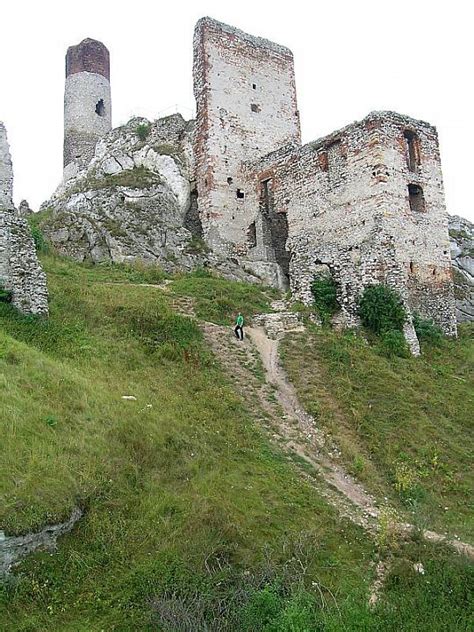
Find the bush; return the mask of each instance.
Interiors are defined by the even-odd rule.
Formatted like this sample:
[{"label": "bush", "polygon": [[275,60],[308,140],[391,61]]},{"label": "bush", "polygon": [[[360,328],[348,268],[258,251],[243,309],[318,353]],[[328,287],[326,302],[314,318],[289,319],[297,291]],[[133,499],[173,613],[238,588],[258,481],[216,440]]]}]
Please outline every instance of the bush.
[{"label": "bush", "polygon": [[138,137],[141,141],[145,141],[148,137],[150,133],[151,128],[149,123],[142,123],[138,125],[136,129],[136,133]]},{"label": "bush", "polygon": [[406,358],[410,357],[410,351],[404,336],[402,332],[397,330],[392,330],[388,331],[385,331],[380,334],[379,349],[380,353],[385,356],[390,358],[396,356]]},{"label": "bush", "polygon": [[443,338],[443,331],[430,319],[423,319],[419,314],[415,313],[413,317],[413,323],[418,339],[433,345],[439,345]]},{"label": "bush", "polygon": [[6,289],[1,286],[0,287],[0,302],[7,303],[11,302],[12,298],[12,291]]},{"label": "bush", "polygon": [[331,318],[338,310],[340,306],[337,300],[337,286],[333,278],[327,274],[316,275],[312,283],[311,289],[314,299],[314,305],[323,325],[329,324]]},{"label": "bush", "polygon": [[405,322],[407,317],[406,311],[398,294],[388,286],[383,284],[367,286],[359,300],[358,310],[358,314],[364,326],[375,334],[380,334],[384,332],[402,331]]}]

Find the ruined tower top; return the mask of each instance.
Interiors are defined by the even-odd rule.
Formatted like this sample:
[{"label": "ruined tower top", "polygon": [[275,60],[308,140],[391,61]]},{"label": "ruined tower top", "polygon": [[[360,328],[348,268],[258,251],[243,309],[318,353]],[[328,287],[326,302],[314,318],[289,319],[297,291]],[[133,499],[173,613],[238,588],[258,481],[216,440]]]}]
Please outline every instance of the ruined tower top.
[{"label": "ruined tower top", "polygon": [[108,49],[101,42],[87,38],[77,45],[68,48],[66,56],[66,72],[64,102],[64,171],[63,176],[65,180],[73,176],[90,162],[94,154],[96,144],[112,127],[111,111],[112,107],[110,81],[110,57]]},{"label": "ruined tower top", "polygon": [[110,58],[108,48],[101,42],[93,39],[87,38],[77,45],[68,48],[66,56],[66,78],[75,73],[88,72],[98,74],[110,80]]},{"label": "ruined tower top", "polygon": [[263,38],[254,36],[205,16],[197,22],[194,34],[194,52],[193,79],[197,113],[195,141],[196,175],[199,211],[203,227],[204,238],[210,247],[226,254],[237,254],[248,257],[259,257],[253,246],[253,232],[260,229],[254,226],[256,210],[251,188],[243,166],[245,162],[257,159],[290,143],[300,145],[300,128],[296,94],[293,55],[288,48]]},{"label": "ruined tower top", "polygon": [[10,208],[13,204],[12,200],[13,188],[13,173],[12,164],[5,125],[0,121],[0,208]]}]

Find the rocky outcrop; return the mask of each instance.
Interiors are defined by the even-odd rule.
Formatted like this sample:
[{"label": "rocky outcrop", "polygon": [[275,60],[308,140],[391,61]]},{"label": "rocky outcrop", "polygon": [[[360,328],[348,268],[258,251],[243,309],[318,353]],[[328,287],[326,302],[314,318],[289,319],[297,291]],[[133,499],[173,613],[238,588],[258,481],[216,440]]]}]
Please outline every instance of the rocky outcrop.
[{"label": "rocky outcrop", "polygon": [[29,205],[28,201],[26,200],[22,200],[18,208],[19,215],[26,218],[32,214],[34,212]]},{"label": "rocky outcrop", "polygon": [[46,526],[41,531],[20,536],[6,536],[3,531],[0,531],[0,578],[8,573],[13,565],[17,563],[21,558],[37,550],[55,550],[58,537],[63,535],[71,530],[82,515],[81,509],[75,507],[70,516],[65,522]]},{"label": "rocky outcrop", "polygon": [[47,315],[48,311],[48,300],[46,278],[38,260],[34,243],[28,223],[18,212],[14,207],[12,199],[13,177],[13,171],[5,127],[0,122],[0,289],[6,290],[6,295],[19,310],[26,314]]},{"label": "rocky outcrop", "polygon": [[253,270],[234,258],[230,258],[211,252],[203,240],[194,181],[194,164],[192,144],[195,121],[185,121],[181,115],[176,114],[151,122],[142,118],[134,118],[124,126],[114,129],[97,143],[94,157],[86,169],[62,183],[50,200],[42,205],[41,231],[57,252],[80,261],[105,262],[128,262],[139,260],[146,263],[159,265],[166,271],[190,270],[200,266],[210,267],[226,278],[254,282],[268,279],[268,270]]},{"label": "rocky outcrop", "polygon": [[160,263],[166,270],[178,266],[191,269],[200,261],[205,247],[199,238],[201,230],[193,187],[193,158],[191,142],[194,123],[186,121],[177,114],[151,123],[145,119],[136,118],[109,133],[97,144],[94,157],[88,167],[61,185],[51,199],[42,206],[46,216],[42,223],[42,231],[58,252],[78,260],[123,262],[138,259],[151,263]]},{"label": "rocky outcrop", "polygon": [[449,231],[451,246],[451,254],[454,276],[456,306],[457,322],[465,322],[474,320],[474,226],[470,221],[458,216],[449,216]]}]

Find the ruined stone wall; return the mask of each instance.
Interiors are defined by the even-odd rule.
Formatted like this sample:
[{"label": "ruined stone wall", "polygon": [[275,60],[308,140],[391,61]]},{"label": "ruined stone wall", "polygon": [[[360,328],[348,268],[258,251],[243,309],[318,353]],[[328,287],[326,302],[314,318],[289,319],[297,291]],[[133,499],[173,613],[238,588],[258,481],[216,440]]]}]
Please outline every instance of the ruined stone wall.
[{"label": "ruined stone wall", "polygon": [[64,179],[67,180],[88,164],[93,157],[96,144],[111,128],[111,102],[109,53],[106,47],[100,42],[86,38],[79,44],[68,49],[66,57],[66,76],[64,102]]},{"label": "ruined stone wall", "polygon": [[6,132],[4,125],[0,121],[0,287],[12,291],[12,303],[24,313],[31,314],[46,315],[48,311],[46,279],[37,258],[35,247],[28,224],[25,219],[20,216],[14,207],[12,199],[13,181],[13,172]]},{"label": "ruined stone wall", "polygon": [[[272,179],[274,212],[287,214],[289,231],[287,247],[291,254],[290,267],[291,288],[295,298],[307,303],[312,300],[310,286],[315,273],[329,269],[338,283],[343,319],[348,325],[357,324],[357,299],[364,287],[371,283],[386,282],[401,294],[409,312],[416,311],[440,324],[446,333],[455,334],[454,306],[450,268],[446,215],[436,131],[429,125],[390,113],[373,113],[362,121],[296,150],[289,148],[268,156],[254,164],[254,195],[261,195],[262,183]],[[416,172],[409,171],[405,130],[416,133],[417,143]],[[425,210],[414,210],[410,205],[408,184],[422,186],[425,204]],[[407,338],[413,338],[413,332],[407,332]]]},{"label": "ruined stone wall", "polygon": [[297,107],[292,53],[286,48],[263,39],[254,37],[208,18],[204,18],[196,25],[194,41],[194,91],[197,104],[197,124],[195,141],[196,173],[199,211],[201,216],[204,237],[210,246],[221,253],[246,256],[248,252],[248,233],[257,217],[259,207],[249,196],[249,185],[243,165],[244,161],[258,158],[292,141],[300,143],[299,117]]},{"label": "ruined stone wall", "polygon": [[[373,124],[379,126],[381,137],[382,163],[387,167],[388,175],[384,184],[384,230],[396,237],[396,257],[407,283],[409,304],[412,310],[437,322],[448,335],[456,335],[456,320],[449,236],[439,147],[436,129],[431,125],[392,113],[382,113],[374,118]],[[407,136],[412,139],[412,160]]]}]

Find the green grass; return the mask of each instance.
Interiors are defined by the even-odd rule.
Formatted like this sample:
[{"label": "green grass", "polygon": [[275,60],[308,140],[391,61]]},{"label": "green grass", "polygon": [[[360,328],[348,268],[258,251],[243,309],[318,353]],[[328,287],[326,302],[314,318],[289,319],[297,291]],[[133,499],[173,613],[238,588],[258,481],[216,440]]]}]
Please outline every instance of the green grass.
[{"label": "green grass", "polygon": [[[239,306],[248,317],[266,306],[267,294],[256,288],[197,275],[176,279],[169,290],[134,285],[163,279],[159,270],[112,266],[91,267],[44,256],[50,292],[51,319],[44,321],[18,316],[9,305],[0,304],[0,409],[2,413],[2,441],[0,445],[0,525],[9,533],[22,533],[65,518],[75,504],[85,511],[75,530],[61,539],[57,554],[37,553],[24,560],[0,591],[0,629],[11,631],[189,630],[189,617],[196,629],[224,629],[224,617],[230,630],[300,632],[317,630],[468,629],[467,592],[470,570],[464,560],[441,548],[413,542],[387,553],[397,560],[382,605],[373,613],[366,608],[367,596],[377,553],[376,546],[363,531],[342,518],[299,475],[294,465],[270,443],[206,346],[196,322],[172,311],[173,294],[196,297],[199,313],[223,321]],[[421,561],[428,570],[425,577],[410,570],[411,561]],[[221,296],[223,303],[213,312],[211,296]],[[121,395],[134,395],[137,401],[124,401]]]},{"label": "green grass", "polygon": [[[314,561],[326,584],[343,595],[365,592],[373,546],[357,528],[343,522],[310,487],[302,482],[283,456],[270,448],[261,432],[207,350],[195,322],[171,311],[168,294],[155,288],[109,284],[131,276],[135,283],[136,274],[121,268],[91,268],[52,258],[44,258],[51,295],[49,322],[20,317],[7,305],[1,305],[0,406],[4,412],[1,447],[1,526],[9,533],[22,533],[65,518],[76,503],[85,509],[85,515],[74,533],[63,539],[58,555],[36,554],[21,565],[19,579],[5,592],[3,616],[9,630],[44,629],[59,630],[146,629],[154,616],[150,598],[205,582],[215,585],[217,579],[208,577],[207,565],[229,564],[233,570],[258,569],[267,544],[275,551],[275,568],[285,563],[284,547],[302,532],[314,533]],[[340,582],[335,567],[346,567],[345,580]],[[137,401],[122,401],[122,395],[134,395]]]},{"label": "green grass", "polygon": [[474,534],[470,502],[474,481],[472,473],[473,385],[473,357],[472,326],[461,327],[459,340],[443,340],[439,346],[423,346],[423,355],[418,358],[383,357],[376,347],[370,346],[360,336],[313,329],[307,335],[293,336],[284,343],[283,355],[285,366],[307,409],[315,415],[319,424],[327,429],[341,448],[345,465],[379,497],[388,496],[422,525],[473,539]]},{"label": "green grass", "polygon": [[270,301],[278,296],[278,292],[271,288],[262,289],[261,287],[244,283],[238,283],[215,276],[203,268],[193,273],[178,277],[169,288],[178,296],[188,296],[195,299],[196,309],[196,314],[198,318],[220,324],[232,324],[238,311],[242,312],[246,322],[256,313],[270,311]]}]

